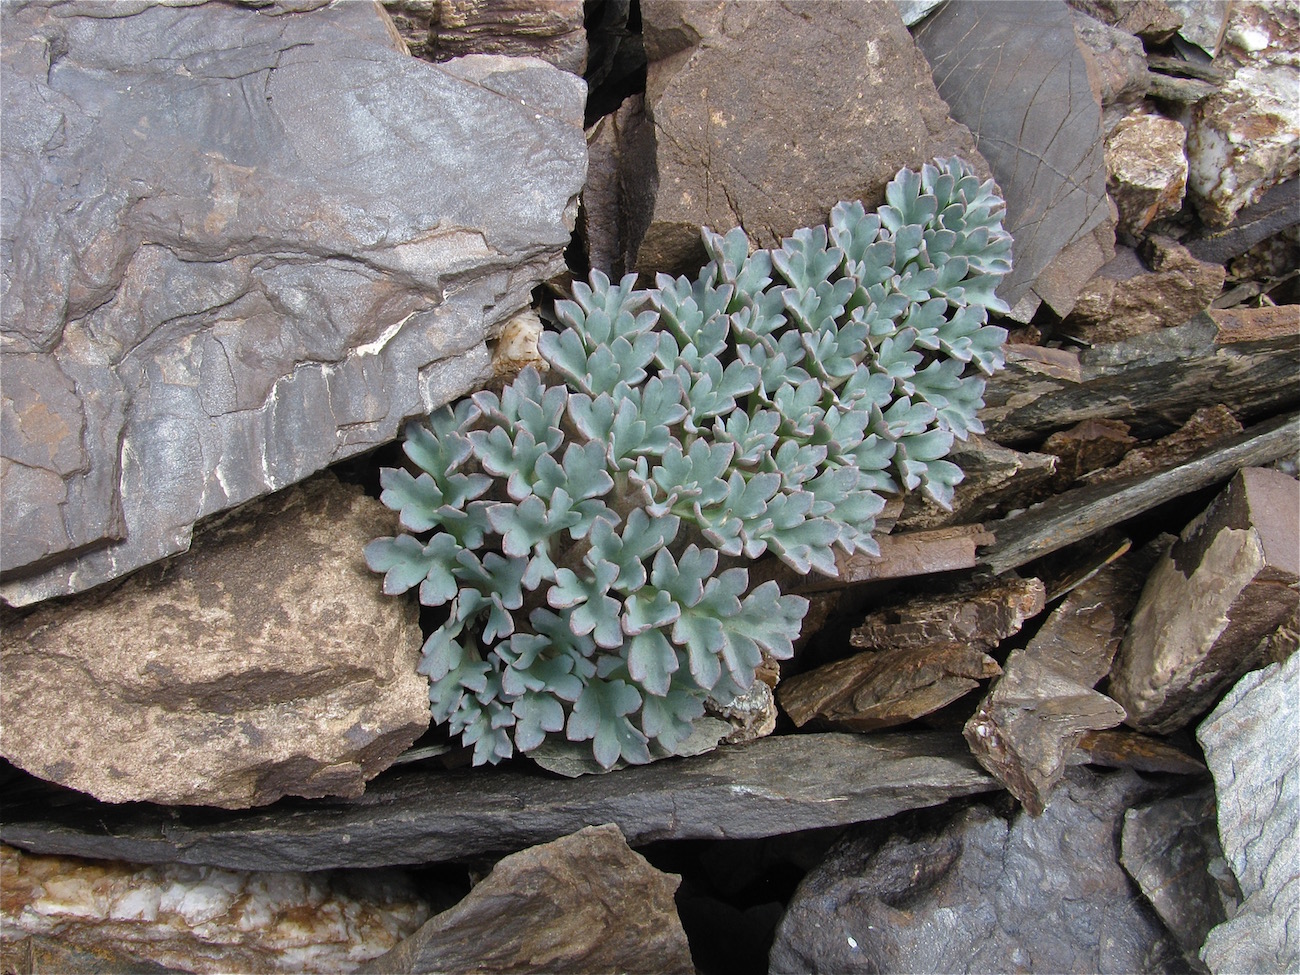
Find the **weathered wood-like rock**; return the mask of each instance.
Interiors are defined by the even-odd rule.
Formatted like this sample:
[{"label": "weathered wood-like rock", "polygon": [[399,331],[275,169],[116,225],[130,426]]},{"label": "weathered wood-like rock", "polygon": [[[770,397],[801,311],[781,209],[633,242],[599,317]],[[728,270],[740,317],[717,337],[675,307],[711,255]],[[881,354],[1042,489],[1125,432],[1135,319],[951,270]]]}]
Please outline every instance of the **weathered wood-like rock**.
[{"label": "weathered wood-like rock", "polygon": [[1243,467],[1266,464],[1294,455],[1295,444],[1300,434],[1300,416],[1290,415],[1262,424],[1227,440],[1181,464],[1136,481],[1080,487],[1049,499],[1023,515],[992,523],[996,541],[981,551],[978,561],[995,572],[1004,572],[1091,536],[1169,500],[1227,480]]},{"label": "weathered wood-like rock", "polygon": [[606,775],[559,781],[530,769],[506,768],[436,772],[404,767],[378,779],[358,799],[284,803],[273,809],[233,814],[189,809],[117,809],[66,796],[53,803],[43,789],[23,800],[10,788],[0,840],[31,851],[136,861],[204,863],[240,869],[320,869],[448,861],[485,853],[517,850],[561,837],[591,823],[615,823],[634,846],[663,839],[756,837],[870,820],[996,788],[996,782],[978,767],[958,735],[886,733],[878,735],[814,734],[770,737],[689,759],[671,759]]},{"label": "weathered wood-like rock", "polygon": [[1276,470],[1249,468],[1240,472],[1211,506],[1188,527],[1148,579],[1111,673],[1109,692],[1128,711],[1128,723],[1135,728],[1164,734],[1189,724],[1243,673],[1264,663],[1261,643],[1296,611],[1300,593],[1300,482]]},{"label": "weathered wood-like rock", "polygon": [[[1024,298],[1037,305],[1032,290],[1038,277],[1070,243],[1084,239],[1109,217],[1100,105],[1092,88],[1071,15],[1063,4],[1044,2],[977,2],[954,0],[937,9],[916,28],[916,40],[929,62],[939,91],[955,118],[976,134],[979,146],[1008,202],[1006,226],[1015,239],[1015,266],[997,290],[1021,321],[1032,316],[1014,311]],[[1056,295],[1053,299],[1060,304],[1068,296]]]},{"label": "weathered wood-like rock", "polygon": [[914,598],[900,605],[872,612],[851,634],[851,643],[855,646],[880,650],[924,648],[946,643],[959,643],[976,649],[991,649],[1021,629],[1025,621],[1043,612],[1046,595],[1044,584],[1038,579],[1009,578],[972,590]]},{"label": "weathered wood-like rock", "polygon": [[1300,405],[1300,322],[1292,309],[1271,309],[1270,316],[1255,318],[1250,329],[1241,329],[1217,313],[1198,315],[1188,324],[1081,351],[1011,344],[1007,349],[1007,368],[987,381],[985,407],[980,414],[990,438],[1016,448],[1034,447],[1049,433],[1088,419],[1112,418],[1128,423],[1134,436],[1144,440],[1168,434],[1201,407],[1221,404],[1248,425]]},{"label": "weathered wood-like rock", "polygon": [[658,870],[630,848],[616,825],[589,826],[569,836],[507,856],[457,905],[433,918],[393,950],[361,967],[360,971],[386,975],[413,975],[432,972],[521,973],[566,973],[651,972],[695,975],[690,950],[673,899],[681,878]]},{"label": "weathered wood-like rock", "polygon": [[654,130],[638,160],[623,152],[624,185],[656,188],[652,200],[622,199],[629,214],[622,265],[649,271],[683,270],[702,263],[701,225],[723,232],[738,224],[759,246],[772,246],[799,227],[822,224],[839,200],[862,199],[869,208],[882,201],[885,184],[905,165],[914,167],[934,156],[960,155],[985,172],[969,130],[949,119],[947,106],[936,92],[926,63],[891,2],[836,3],[819,0],[793,5],[739,2],[703,3],[645,0],[640,7],[649,64],[644,111]]},{"label": "weathered wood-like rock", "polygon": [[1244,900],[1238,912],[1210,932],[1200,955],[1213,972],[1300,971],[1300,934],[1295,921],[1300,915],[1300,761],[1296,747],[1296,730],[1300,720],[1300,654],[1293,654],[1287,661],[1247,675],[1228,694],[1196,732],[1216,784],[1219,835],[1225,857],[1236,875]]},{"label": "weathered wood-like rock", "polygon": [[385,597],[361,555],[365,542],[392,530],[392,515],[383,505],[327,473],[262,501],[199,535],[192,551],[165,564],[144,569],[108,593],[96,592],[39,607],[5,629],[0,641],[0,703],[6,718],[0,731],[0,751],[9,761],[41,777],[113,802],[144,801],[237,808],[273,802],[282,796],[355,795],[428,727],[427,680],[415,671],[423,639],[415,606]]},{"label": "weathered wood-like rock", "polygon": [[[0,845],[5,890],[0,911],[6,941],[17,936],[57,937],[64,948],[93,953],[108,945],[127,953],[133,964],[127,971],[146,973],[157,970],[199,973],[352,972],[364,961],[384,954],[418,929],[432,914],[428,885],[419,885],[404,871],[296,873],[234,871],[176,864],[147,866],[124,863],[98,863],[75,858],[31,855]],[[75,957],[35,968],[35,972],[100,972],[112,969],[81,967]]]},{"label": "weathered wood-like rock", "polygon": [[1155,41],[1165,40],[1181,26],[1181,19],[1165,0],[1068,0],[1070,6],[1080,11],[1085,12],[1107,24],[1143,38]]},{"label": "weathered wood-like rock", "polygon": [[1262,241],[1300,223],[1300,180],[1294,179],[1282,183],[1266,192],[1258,202],[1239,211],[1227,228],[1203,228],[1196,236],[1184,241],[1190,252],[1199,259],[1213,263],[1226,264]]},{"label": "weathered wood-like rock", "polygon": [[1208,932],[1237,910],[1241,893],[1225,866],[1216,830],[1216,811],[1213,791],[1207,787],[1183,796],[1167,798],[1126,812],[1123,825],[1121,861],[1181,947],[1185,958],[1196,962]]},{"label": "weathered wood-like rock", "polygon": [[487,343],[530,301],[533,288],[562,269],[585,173],[582,79],[537,60],[478,55],[436,65],[409,56],[377,4],[308,2],[275,4],[3,4],[3,186],[6,275],[0,379],[6,391],[0,417],[5,532],[0,597],[15,605],[84,590],[187,548],[195,522],[303,479],[330,464],[394,439],[402,422],[475,388],[492,374]]},{"label": "weathered wood-like rock", "polygon": [[980,682],[1002,672],[994,658],[973,646],[952,643],[905,649],[870,651],[785,679],[778,687],[778,700],[785,711],[799,728],[813,720],[843,729],[866,732],[902,724],[941,708],[978,687]]},{"label": "weathered wood-like rock", "polygon": [[1184,325],[1199,313],[1206,310],[1221,291],[1225,275],[1224,267],[1199,261],[1176,241],[1154,239],[1145,253],[1151,268],[1147,270],[1132,251],[1123,248],[1081,292],[1072,312],[1060,326],[1064,333],[1092,344],[1119,342],[1147,332]]},{"label": "weathered wood-like rock", "polygon": [[1179,213],[1186,188],[1188,168],[1184,147],[1186,131],[1177,121],[1153,114],[1139,113],[1124,118],[1108,134],[1106,144],[1108,191],[1116,203],[1120,216],[1120,229],[1131,238],[1141,233],[1152,221]]},{"label": "weathered wood-like rock", "polygon": [[771,973],[986,972],[994,971],[1123,973],[1163,969],[1163,960],[1177,960],[1177,949],[1118,864],[1118,835],[1125,808],[1148,797],[1150,788],[1132,771],[1100,775],[1073,768],[1046,814],[1036,818],[1019,812],[1006,820],[982,804],[943,817],[927,816],[888,833],[872,827],[848,834],[799,885],[777,930],[770,958]]},{"label": "weathered wood-like rock", "polygon": [[1130,32],[1111,26],[1077,9],[1071,9],[1074,30],[1088,56],[1098,88],[1098,94],[1103,108],[1119,102],[1128,103],[1141,99],[1150,84],[1145,52],[1141,41]]}]

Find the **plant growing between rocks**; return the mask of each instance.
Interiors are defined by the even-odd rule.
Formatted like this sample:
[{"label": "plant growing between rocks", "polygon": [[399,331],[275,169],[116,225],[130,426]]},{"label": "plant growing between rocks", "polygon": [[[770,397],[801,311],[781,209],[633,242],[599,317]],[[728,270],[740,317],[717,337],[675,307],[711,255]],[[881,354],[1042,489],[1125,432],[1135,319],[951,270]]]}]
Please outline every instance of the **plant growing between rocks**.
[{"label": "plant growing between rocks", "polygon": [[747,563],[770,552],[798,573],[836,574],[835,551],[878,553],[871,535],[886,494],[917,490],[946,506],[962,472],[944,458],[956,438],[978,431],[985,376],[1002,366],[1005,330],[988,324],[988,311],[1008,311],[993,289],[1010,269],[1011,239],[1000,224],[1004,202],[959,159],[898,172],[876,214],[853,202],[835,206],[828,226],[798,230],[777,249],[751,251],[743,230],[703,234],[710,261],[693,280],[659,275],[652,289],[636,289],[634,274],[615,284],[597,270],[555,309],[563,329],[543,334],[539,346],[551,385],[530,366],[499,394],[481,392],[407,427],[404,451],[414,469],[384,469],[382,502],[400,513],[402,533],[370,542],[365,557],[393,596],[417,587],[420,602],[446,615],[422,648],[433,716],[474,749],[475,765],[533,751],[552,735],[587,743],[600,766],[645,762],[680,749],[709,696],[725,701],[749,689],[764,655],[788,659],[808,603],[770,581],[750,589]]}]

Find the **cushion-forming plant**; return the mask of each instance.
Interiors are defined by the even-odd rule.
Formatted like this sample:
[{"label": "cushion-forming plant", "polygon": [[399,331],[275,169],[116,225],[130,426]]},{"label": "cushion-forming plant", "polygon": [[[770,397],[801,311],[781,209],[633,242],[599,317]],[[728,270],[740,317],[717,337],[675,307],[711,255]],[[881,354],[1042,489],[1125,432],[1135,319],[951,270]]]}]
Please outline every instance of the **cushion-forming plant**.
[{"label": "cushion-forming plant", "polygon": [[839,203],[826,227],[798,230],[777,249],[751,251],[743,230],[703,234],[710,261],[694,280],[658,275],[653,288],[636,289],[634,274],[615,284],[597,270],[555,309],[562,329],[544,333],[538,345],[548,373],[528,367],[498,395],[484,391],[408,426],[404,447],[409,467],[382,470],[383,502],[400,513],[401,534],[371,541],[365,555],[390,595],[418,588],[419,599],[444,617],[422,648],[433,716],[473,747],[476,765],[539,747],[549,734],[587,743],[600,766],[644,762],[679,749],[710,696],[725,701],[749,688],[763,657],[788,658],[808,604],[769,581],[750,589],[747,563],[769,552],[800,573],[836,574],[835,551],[878,553],[871,534],[885,494],[918,490],[946,506],[962,473],[944,458],[954,440],[979,431],[984,378],[1002,365],[1005,330],[988,324],[988,311],[1008,311],[993,289],[1010,269],[1010,237],[1001,226],[1003,201],[959,159],[899,172],[874,215],[857,203]]}]

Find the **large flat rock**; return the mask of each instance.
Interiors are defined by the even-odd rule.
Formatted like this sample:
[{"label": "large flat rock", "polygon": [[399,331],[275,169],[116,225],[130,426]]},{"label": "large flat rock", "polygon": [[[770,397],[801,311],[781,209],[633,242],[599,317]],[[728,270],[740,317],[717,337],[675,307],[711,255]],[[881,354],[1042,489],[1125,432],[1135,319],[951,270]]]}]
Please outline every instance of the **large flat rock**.
[{"label": "large flat rock", "polygon": [[88,588],[188,547],[195,521],[302,479],[329,464],[394,438],[402,421],[469,391],[490,374],[489,341],[525,306],[536,283],[560,270],[586,168],[582,79],[534,59],[473,56],[438,66],[407,56],[382,9],[373,3],[240,5],[214,2],[174,6],[145,3],[3,5],[3,306],[2,511],[6,529],[0,597],[14,606]]},{"label": "large flat rock", "polygon": [[884,818],[898,812],[996,788],[955,733],[881,734],[818,734],[770,737],[688,759],[672,759],[602,775],[561,781],[526,765],[466,771],[394,770],[373,782],[365,795],[351,800],[285,801],[263,811],[234,813],[142,806],[118,809],[38,790],[23,798],[12,794],[0,832],[1,840],[25,850],[140,862],[188,862],[242,869],[308,870],[446,861],[520,849],[556,839],[592,823],[615,823],[633,846],[664,839],[755,837]]}]

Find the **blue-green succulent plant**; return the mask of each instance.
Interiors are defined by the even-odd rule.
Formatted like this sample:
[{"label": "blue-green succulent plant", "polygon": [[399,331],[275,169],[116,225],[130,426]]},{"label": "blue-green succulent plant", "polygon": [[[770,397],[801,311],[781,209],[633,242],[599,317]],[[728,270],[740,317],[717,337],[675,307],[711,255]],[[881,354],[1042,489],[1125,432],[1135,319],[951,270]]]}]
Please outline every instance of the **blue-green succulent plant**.
[{"label": "blue-green succulent plant", "polygon": [[984,378],[1001,366],[1005,330],[988,324],[988,311],[1008,311],[994,289],[1010,268],[1010,237],[1001,226],[1002,200],[960,160],[938,160],[918,173],[904,169],[886,188],[886,203],[871,215],[857,202],[836,205],[828,226],[799,230],[777,249],[752,251],[743,230],[703,235],[710,261],[693,280],[659,275],[653,288],[637,290],[635,274],[615,284],[597,270],[555,309],[560,328],[538,341],[547,375],[530,366],[498,394],[483,391],[407,427],[404,449],[411,466],[382,471],[383,502],[400,513],[402,533],[370,542],[365,555],[390,595],[418,588],[419,601],[444,615],[422,650],[434,717],[473,748],[476,765],[531,751],[552,735],[589,745],[599,765],[646,762],[679,749],[710,696],[724,701],[748,689],[764,656],[788,658],[808,604],[770,581],[751,588],[746,563],[770,552],[798,573],[836,574],[836,551],[878,553],[872,532],[886,494],[917,490],[946,505],[962,472],[944,458],[955,438],[979,431]]}]

